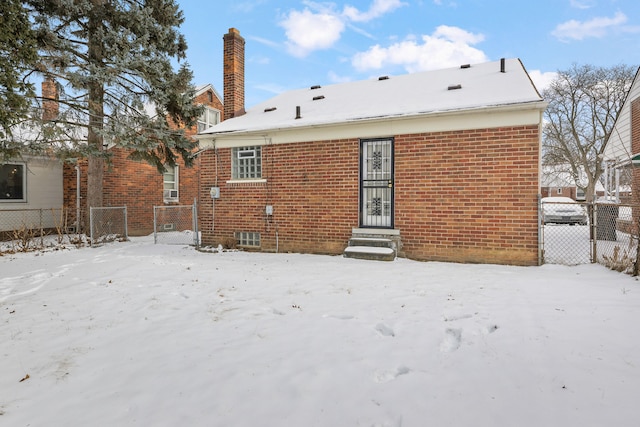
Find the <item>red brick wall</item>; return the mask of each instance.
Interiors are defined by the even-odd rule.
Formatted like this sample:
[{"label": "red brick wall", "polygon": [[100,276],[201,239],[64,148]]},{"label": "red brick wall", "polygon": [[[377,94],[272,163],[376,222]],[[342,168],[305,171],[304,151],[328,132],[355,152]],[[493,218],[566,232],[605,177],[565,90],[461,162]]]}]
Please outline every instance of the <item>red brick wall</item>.
[{"label": "red brick wall", "polygon": [[[300,144],[267,145],[262,147],[262,160],[263,176],[268,182],[259,184],[226,183],[230,178],[231,149],[219,149],[218,184],[221,188],[221,198],[212,202],[208,189],[216,184],[215,176],[216,160],[213,150],[206,151],[201,157],[201,169],[202,199],[200,220],[205,244],[216,244],[227,238],[231,238],[236,231],[260,232],[263,250],[275,251],[277,244],[280,252],[340,253],[351,234],[351,228],[358,225],[358,139],[349,140],[321,141],[304,145],[303,151]],[[274,206],[274,214],[268,217],[265,213],[266,204]]]},{"label": "red brick wall", "polygon": [[[127,206],[128,233],[133,236],[153,233],[153,206],[161,206],[166,205],[163,198],[163,177],[155,167],[143,162],[134,161],[127,159],[130,151],[118,148],[112,148],[108,151],[112,154],[111,167],[105,167],[103,186],[103,203],[105,207],[116,206]],[[180,158],[177,163],[179,167],[179,202],[168,203],[174,205],[191,205],[197,196],[198,180],[199,172],[197,159],[193,167],[186,168]],[[75,219],[77,182],[75,165],[69,164],[64,167],[64,193],[65,205]],[[82,159],[79,163],[81,167],[81,214],[84,218],[86,210],[87,172],[87,161]]]},{"label": "red brick wall", "polygon": [[576,200],[577,196],[577,187],[560,187],[561,193],[558,192],[559,187],[541,187],[540,192],[542,197],[568,197]]},{"label": "red brick wall", "polygon": [[[538,261],[538,223],[537,210],[539,147],[539,126],[518,127],[396,136],[395,141],[395,228],[401,231],[404,256],[422,260],[431,260],[536,265]],[[264,251],[276,251],[276,233],[279,251],[340,254],[347,243],[353,227],[358,227],[359,155],[359,139],[263,146],[263,176],[268,182],[257,184],[226,183],[230,178],[230,149],[217,149],[218,164],[214,150],[207,150],[201,157],[201,191],[200,218],[204,244],[218,244],[238,231],[260,232]],[[221,198],[214,202],[209,198],[209,187],[216,185],[216,167],[218,172],[217,185],[221,187]],[[274,216],[265,215],[265,205],[274,206]]]},{"label": "red brick wall", "polygon": [[517,127],[399,136],[396,140],[396,228],[400,229],[405,252],[408,257],[427,260],[535,265],[538,261],[538,212],[537,205],[539,162],[539,126]]},{"label": "red brick wall", "polygon": [[[153,206],[162,206],[166,204],[163,197],[163,176],[155,167],[143,162],[128,160],[129,151],[119,148],[112,148],[108,150],[112,156],[111,166],[105,166],[103,185],[103,203],[105,207],[114,206],[127,206],[128,233],[133,236],[153,233]],[[197,157],[192,167],[185,167],[180,156],[177,162],[179,169],[179,200],[169,204],[192,205],[198,195],[199,161]],[[65,205],[73,218],[70,222],[75,221],[76,203],[76,176],[75,165],[67,164],[64,168],[64,195]],[[80,160],[81,172],[81,216],[86,224],[86,218],[87,164],[86,160]],[[209,95],[205,92],[196,98],[196,103],[207,105],[222,111],[222,104],[215,94],[212,95],[213,100],[209,102]],[[184,132],[191,137],[198,130],[194,127]]]}]

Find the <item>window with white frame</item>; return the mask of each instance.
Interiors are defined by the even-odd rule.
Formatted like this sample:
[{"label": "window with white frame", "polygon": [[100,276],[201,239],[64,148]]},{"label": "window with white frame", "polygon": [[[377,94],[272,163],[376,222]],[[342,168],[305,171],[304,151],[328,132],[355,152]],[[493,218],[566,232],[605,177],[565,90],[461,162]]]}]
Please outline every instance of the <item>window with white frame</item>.
[{"label": "window with white frame", "polygon": [[163,196],[165,202],[172,201],[177,201],[179,196],[178,177],[178,166],[173,167],[166,165],[165,168],[165,172],[163,175]]},{"label": "window with white frame", "polygon": [[198,133],[199,133],[213,126],[219,122],[220,112],[214,109],[206,106],[202,114],[198,119],[197,125],[197,129]]},{"label": "window with white frame", "polygon": [[258,179],[262,178],[261,146],[250,146],[248,147],[238,147],[232,149],[232,179]]},{"label": "window with white frame", "polygon": [[7,163],[5,164],[0,164],[0,202],[22,202],[26,201],[26,168],[24,163]]}]

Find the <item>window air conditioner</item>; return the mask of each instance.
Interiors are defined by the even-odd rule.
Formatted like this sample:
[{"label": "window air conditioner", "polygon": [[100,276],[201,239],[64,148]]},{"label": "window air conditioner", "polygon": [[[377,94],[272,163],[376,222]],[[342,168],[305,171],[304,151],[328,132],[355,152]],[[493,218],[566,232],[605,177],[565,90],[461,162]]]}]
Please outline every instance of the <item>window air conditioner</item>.
[{"label": "window air conditioner", "polygon": [[167,199],[177,199],[178,197],[178,190],[173,189],[171,190],[164,190],[164,198]]}]

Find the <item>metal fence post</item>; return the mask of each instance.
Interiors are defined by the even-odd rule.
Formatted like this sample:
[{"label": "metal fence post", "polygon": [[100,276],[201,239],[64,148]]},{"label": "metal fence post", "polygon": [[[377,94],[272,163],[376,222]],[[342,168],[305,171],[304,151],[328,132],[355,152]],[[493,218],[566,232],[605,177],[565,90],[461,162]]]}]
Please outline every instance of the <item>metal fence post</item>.
[{"label": "metal fence post", "polygon": [[94,231],[93,220],[93,207],[90,207],[90,230],[89,234],[90,236],[90,245],[93,246],[93,240],[94,242],[93,235]]},{"label": "metal fence post", "polygon": [[158,231],[157,226],[157,206],[154,206],[153,209],[153,216],[154,240],[154,244],[157,244]]},{"label": "metal fence post", "polygon": [[128,226],[127,211],[127,207],[125,204],[124,209],[124,236],[126,241],[128,241]]},{"label": "metal fence post", "polygon": [[198,228],[197,209],[197,201],[195,197],[194,200],[192,211],[193,224],[194,236],[194,246],[197,248],[195,249],[199,248],[199,232]]},{"label": "metal fence post", "polygon": [[592,241],[592,250],[591,263],[597,263],[597,245],[598,237],[597,239],[598,228],[597,219],[598,215],[597,211],[598,209],[597,204],[595,200],[591,202],[593,214],[593,226],[591,235]]}]

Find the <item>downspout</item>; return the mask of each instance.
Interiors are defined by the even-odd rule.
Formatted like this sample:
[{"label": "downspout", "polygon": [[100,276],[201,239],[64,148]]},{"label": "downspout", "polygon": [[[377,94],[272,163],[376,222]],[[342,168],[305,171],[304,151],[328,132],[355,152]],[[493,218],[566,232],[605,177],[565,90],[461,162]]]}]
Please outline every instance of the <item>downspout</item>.
[{"label": "downspout", "polygon": [[[214,186],[218,188],[218,164],[219,160],[218,151],[216,145],[216,141],[214,138],[213,143],[213,147],[215,159],[215,177]],[[212,236],[215,230],[215,198],[212,197],[212,226],[211,228]]]},{"label": "downspout", "polygon": [[[266,214],[266,223],[268,228],[271,221],[275,228],[275,233],[276,247],[275,249],[276,253],[279,253],[279,233],[278,224],[276,220],[274,220],[273,216]],[[267,188],[267,205],[272,205],[272,193],[273,189],[270,185],[271,179],[267,179],[266,190]],[[272,138],[265,135],[264,137],[265,147],[271,147],[273,144]],[[272,174],[275,169],[274,160],[274,156],[270,153],[271,168],[268,172]],[[297,115],[300,115],[299,107],[297,107]]]},{"label": "downspout", "polygon": [[80,234],[80,216],[81,190],[80,186],[81,184],[81,173],[80,166],[76,163],[75,169],[76,171],[76,234]]}]

